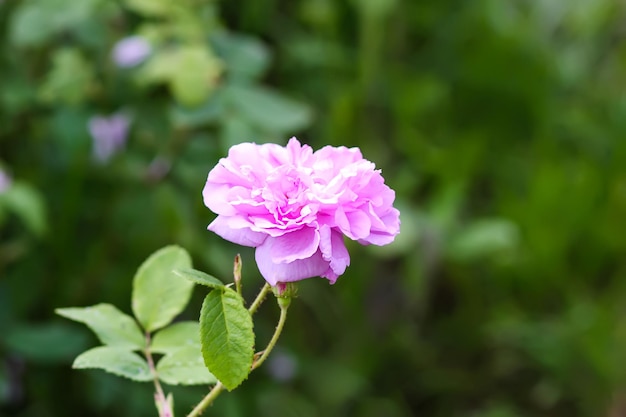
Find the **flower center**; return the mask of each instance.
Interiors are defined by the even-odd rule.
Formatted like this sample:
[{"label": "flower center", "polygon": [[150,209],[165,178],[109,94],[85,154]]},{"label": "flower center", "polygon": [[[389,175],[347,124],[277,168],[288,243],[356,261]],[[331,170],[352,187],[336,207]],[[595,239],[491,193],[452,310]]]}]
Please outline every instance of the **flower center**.
[{"label": "flower center", "polygon": [[264,188],[261,193],[263,199],[267,208],[277,221],[287,223],[300,220],[305,216],[311,214],[311,208],[308,206],[310,202],[307,196],[308,184],[310,180],[306,173],[294,167],[281,166],[269,173],[266,179]]}]

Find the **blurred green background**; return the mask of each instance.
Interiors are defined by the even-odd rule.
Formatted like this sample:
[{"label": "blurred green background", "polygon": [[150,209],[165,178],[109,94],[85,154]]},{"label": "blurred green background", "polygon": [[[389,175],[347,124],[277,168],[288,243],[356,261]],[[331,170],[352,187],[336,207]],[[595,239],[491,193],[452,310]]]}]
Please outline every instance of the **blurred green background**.
[{"label": "blurred green background", "polygon": [[[0,176],[0,415],[23,417],[72,416],[155,416],[151,385],[133,383],[96,371],[71,371],[73,357],[98,343],[86,328],[53,315],[53,308],[109,302],[129,313],[131,281],[136,268],[152,251],[177,242],[193,254],[195,266],[228,281],[235,253],[243,251],[245,292],[251,297],[262,284],[251,250],[236,247],[205,230],[214,215],[202,205],[201,192],[207,173],[232,144],[247,141],[285,143],[293,134],[316,149],[327,144],[360,147],[396,191],[403,226],[395,244],[382,248],[350,245],[352,265],[333,287],[318,278],[304,281],[273,359],[236,391],[222,395],[206,415],[226,416],[493,417],[626,415],[626,141],[626,3],[616,0],[243,0],[228,2],[193,0],[0,0],[0,166],[5,174]],[[268,302],[254,319],[260,346],[270,337],[279,312]],[[177,415],[185,415],[207,390],[203,388],[165,387],[175,393]],[[203,291],[198,288],[183,319],[197,319]]]}]

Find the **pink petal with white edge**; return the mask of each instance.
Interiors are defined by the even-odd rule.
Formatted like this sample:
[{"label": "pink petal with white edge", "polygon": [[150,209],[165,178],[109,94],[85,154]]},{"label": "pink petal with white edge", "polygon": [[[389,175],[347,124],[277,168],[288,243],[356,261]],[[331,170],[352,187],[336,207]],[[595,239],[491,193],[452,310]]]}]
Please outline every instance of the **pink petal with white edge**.
[{"label": "pink petal with white edge", "polygon": [[218,216],[207,228],[221,237],[233,243],[251,247],[256,247],[262,244],[267,239],[267,235],[263,233],[253,231],[245,227],[244,223],[241,219]]},{"label": "pink petal with white edge", "polygon": [[289,263],[296,260],[309,258],[318,250],[320,239],[319,233],[316,229],[309,227],[304,227],[302,229],[290,232],[278,237],[268,237],[264,242],[263,246],[268,248],[273,263]]},{"label": "pink petal with white edge", "polygon": [[306,259],[301,259],[288,263],[272,263],[269,245],[262,245],[256,248],[255,257],[259,270],[264,278],[270,285],[275,286],[279,282],[293,282],[308,278],[320,276],[329,268],[329,263],[322,258],[321,252],[317,251],[310,257]]}]

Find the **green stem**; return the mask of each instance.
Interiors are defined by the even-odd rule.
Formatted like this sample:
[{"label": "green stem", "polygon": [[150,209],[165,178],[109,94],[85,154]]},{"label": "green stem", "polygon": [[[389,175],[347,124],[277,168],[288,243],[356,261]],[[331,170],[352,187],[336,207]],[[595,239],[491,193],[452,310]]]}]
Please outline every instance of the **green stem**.
[{"label": "green stem", "polygon": [[251,370],[252,371],[258,368],[267,358],[275,346],[282,332],[287,316],[288,304],[283,306],[283,304],[279,303],[281,310],[278,324],[277,325],[274,334],[271,339],[266,348],[263,352],[260,358],[253,363]]},{"label": "green stem", "polygon": [[187,417],[196,417],[200,416],[203,411],[209,406],[210,406],[215,399],[222,391],[224,387],[219,381],[211,390],[201,401],[191,412]]},{"label": "green stem", "polygon": [[161,386],[151,353],[150,348],[150,334],[146,332],[146,347],[144,351],[145,356],[150,370],[153,377],[155,388],[155,401],[157,408],[159,412],[159,417],[174,417],[173,412]]},{"label": "green stem", "polygon": [[267,283],[266,283],[257,296],[248,310],[252,316],[263,302],[267,294],[271,289],[271,286]]}]

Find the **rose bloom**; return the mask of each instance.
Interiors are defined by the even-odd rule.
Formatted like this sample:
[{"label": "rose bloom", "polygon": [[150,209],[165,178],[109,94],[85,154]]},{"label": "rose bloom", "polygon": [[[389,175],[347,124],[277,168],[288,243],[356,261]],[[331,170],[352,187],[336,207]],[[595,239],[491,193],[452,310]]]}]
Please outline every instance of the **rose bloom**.
[{"label": "rose bloom", "polygon": [[395,192],[386,185],[382,176],[373,163],[365,159],[358,148],[335,147],[327,146],[315,152],[307,145],[303,145],[294,137],[285,147],[274,144],[241,143],[230,148],[228,158],[222,158],[210,172],[203,193],[204,205],[219,215],[207,228],[225,239],[240,245],[256,247],[255,256],[260,272],[268,283],[275,286],[279,283],[290,282],[318,276],[326,278],[333,284],[351,262],[344,242],[343,235],[362,244],[387,245],[399,232],[399,211],[393,207]]}]

